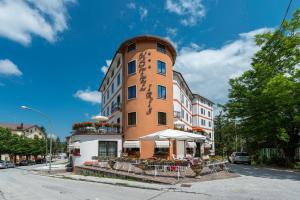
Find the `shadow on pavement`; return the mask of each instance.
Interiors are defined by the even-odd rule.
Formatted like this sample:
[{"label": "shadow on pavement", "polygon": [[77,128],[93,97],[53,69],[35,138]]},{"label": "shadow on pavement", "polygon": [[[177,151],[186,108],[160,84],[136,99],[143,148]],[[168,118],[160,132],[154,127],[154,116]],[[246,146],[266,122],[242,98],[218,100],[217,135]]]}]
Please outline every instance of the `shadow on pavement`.
[{"label": "shadow on pavement", "polygon": [[300,181],[300,173],[296,172],[289,171],[285,170],[268,168],[262,167],[258,167],[249,165],[237,164],[232,164],[231,166],[231,170],[241,175],[248,176],[259,177],[263,178],[278,179],[288,179],[293,180]]}]

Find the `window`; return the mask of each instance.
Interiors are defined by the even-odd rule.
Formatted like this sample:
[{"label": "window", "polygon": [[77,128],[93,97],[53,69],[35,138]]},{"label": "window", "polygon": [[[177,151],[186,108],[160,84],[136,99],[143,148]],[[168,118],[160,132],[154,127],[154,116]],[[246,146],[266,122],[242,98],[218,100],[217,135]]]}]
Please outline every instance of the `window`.
[{"label": "window", "polygon": [[157,62],[157,73],[161,74],[166,75],[166,63],[159,60]]},{"label": "window", "polygon": [[128,46],[127,52],[128,52],[132,51],[136,49],[136,45],[137,44],[133,43],[129,45]]},{"label": "window", "polygon": [[165,46],[159,43],[157,43],[157,49],[159,52],[166,53],[166,49]]},{"label": "window", "polygon": [[120,57],[117,62],[117,67],[119,67],[121,62],[121,61]]},{"label": "window", "polygon": [[201,114],[204,114],[204,110],[205,109],[201,108]]},{"label": "window", "polygon": [[209,121],[209,127],[211,127],[211,121]]},{"label": "window", "polygon": [[121,101],[120,96],[119,94],[117,97],[117,103],[119,107]]},{"label": "window", "polygon": [[112,83],[111,90],[112,95],[114,92],[114,83]]},{"label": "window", "polygon": [[186,99],[186,106],[188,109],[188,99]]},{"label": "window", "polygon": [[190,110],[192,113],[192,104],[190,104]]},{"label": "window", "polygon": [[187,123],[189,118],[187,112],[186,114],[186,119]]},{"label": "window", "polygon": [[117,76],[117,86],[119,86],[121,81],[120,72]]},{"label": "window", "polygon": [[117,157],[117,142],[115,141],[99,141],[98,150],[98,157],[102,158],[105,157]]},{"label": "window", "polygon": [[164,112],[158,112],[158,124],[161,125],[166,125],[167,124],[166,113]]},{"label": "window", "polygon": [[181,103],[184,103],[184,96],[185,95],[181,94]]},{"label": "window", "polygon": [[128,87],[128,99],[132,99],[136,98],[136,86],[132,86]]},{"label": "window", "polygon": [[131,112],[133,113],[128,113],[128,125],[136,125],[136,112]]},{"label": "window", "polygon": [[157,90],[158,94],[158,98],[162,99],[166,99],[166,87],[159,85],[158,84]]},{"label": "window", "polygon": [[192,123],[192,117],[190,117],[190,123]]},{"label": "window", "polygon": [[184,119],[184,114],[185,114],[184,110],[181,110],[181,118]]},{"label": "window", "polygon": [[109,88],[107,91],[107,101],[109,98]]},{"label": "window", "polygon": [[206,121],[202,119],[201,120],[201,125],[204,126],[206,125]]},{"label": "window", "polygon": [[114,110],[114,104],[115,106],[114,101],[112,101],[111,106],[111,111],[113,114]]},{"label": "window", "polygon": [[105,104],[105,95],[103,95],[103,104]]},{"label": "window", "polygon": [[208,111],[208,117],[211,117],[211,113],[212,112]]},{"label": "window", "polygon": [[114,70],[112,70],[111,75],[112,78],[114,75]]},{"label": "window", "polygon": [[133,74],[136,72],[136,61],[135,60],[128,63],[128,75]]}]

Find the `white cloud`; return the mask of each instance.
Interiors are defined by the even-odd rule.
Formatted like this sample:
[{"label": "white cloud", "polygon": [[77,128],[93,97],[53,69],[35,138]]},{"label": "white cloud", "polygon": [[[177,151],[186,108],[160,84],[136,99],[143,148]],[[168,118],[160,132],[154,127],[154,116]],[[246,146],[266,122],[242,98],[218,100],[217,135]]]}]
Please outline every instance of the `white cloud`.
[{"label": "white cloud", "polygon": [[130,9],[135,9],[136,8],[136,4],[133,2],[131,2],[127,4],[127,7]]},{"label": "white cloud", "polygon": [[148,14],[148,10],[146,8],[142,7],[140,7],[139,10],[140,20],[143,20]]},{"label": "white cloud", "polygon": [[138,6],[133,2],[131,2],[126,5],[128,9],[135,10],[137,10],[140,17],[140,20],[143,20],[146,16],[147,18],[148,12],[148,11],[145,7],[139,6]]},{"label": "white cloud", "polygon": [[204,17],[206,13],[204,5],[202,4],[202,0],[166,0],[166,9],[170,12],[174,13],[182,17],[180,23],[186,26],[193,26],[197,24],[200,19]]},{"label": "white cloud", "polygon": [[273,29],[267,28],[262,28],[246,33],[240,33],[238,39],[227,43],[219,49],[201,49],[199,45],[193,44],[188,47],[184,47],[179,51],[175,66],[175,69],[182,73],[185,79],[189,84],[193,92],[198,93],[212,100],[216,103],[225,103],[227,100],[229,86],[228,81],[231,78],[241,75],[245,70],[249,69],[253,55],[259,50],[255,43],[254,36],[259,33],[270,31]]},{"label": "white cloud", "polygon": [[95,104],[97,104],[101,103],[101,93],[95,90],[93,91],[92,92],[89,88],[85,90],[78,90],[74,95],[74,97],[81,99],[81,100]]},{"label": "white cloud", "polygon": [[179,31],[175,28],[171,28],[170,27],[166,28],[167,35],[174,36],[178,35],[177,34],[177,31]]},{"label": "white cloud", "polygon": [[5,60],[0,60],[0,74],[6,75],[9,76],[21,76],[22,74],[22,73],[19,69],[17,65],[16,65],[11,61],[7,59],[3,59]]},{"label": "white cloud", "polygon": [[101,67],[101,72],[102,70],[103,74],[106,74],[107,71],[112,61],[113,60],[106,60],[106,65]]},{"label": "white cloud", "polygon": [[10,0],[2,0],[0,3],[0,36],[13,40],[22,44],[27,45],[31,43],[32,37],[34,35],[41,37],[45,39],[50,42],[55,42],[59,33],[67,29],[67,5],[76,1],[76,0]]}]

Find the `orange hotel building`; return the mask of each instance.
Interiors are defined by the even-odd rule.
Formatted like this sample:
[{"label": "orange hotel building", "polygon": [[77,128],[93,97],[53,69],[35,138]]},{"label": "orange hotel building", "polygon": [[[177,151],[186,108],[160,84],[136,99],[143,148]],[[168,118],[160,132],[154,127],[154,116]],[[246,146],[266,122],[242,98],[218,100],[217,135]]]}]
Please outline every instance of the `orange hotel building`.
[{"label": "orange hotel building", "polygon": [[213,102],[198,94],[194,94],[188,86],[181,73],[173,70],[173,66],[176,59],[176,50],[169,41],[156,36],[146,35],[142,35],[127,40],[120,45],[115,54],[105,76],[100,85],[99,90],[102,94],[102,102],[101,107],[102,115],[109,117],[108,123],[115,123],[120,124],[122,132],[122,144],[123,152],[133,153],[131,151],[138,153],[141,158],[148,158],[153,156],[155,152],[164,149],[171,148],[171,152],[175,153],[179,151],[180,141],[175,144],[175,140],[170,148],[168,142],[158,141],[139,141],[139,137],[147,135],[165,129],[172,129],[179,126],[185,130],[202,130],[206,132],[210,142],[198,150],[203,152],[204,148],[208,149],[210,154],[214,154],[213,108]]}]

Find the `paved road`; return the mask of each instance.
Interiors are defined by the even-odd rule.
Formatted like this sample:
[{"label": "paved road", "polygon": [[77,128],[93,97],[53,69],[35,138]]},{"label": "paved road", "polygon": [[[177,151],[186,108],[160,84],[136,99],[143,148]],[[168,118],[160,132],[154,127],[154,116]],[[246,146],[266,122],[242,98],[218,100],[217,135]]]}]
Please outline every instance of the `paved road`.
[{"label": "paved road", "polygon": [[240,173],[241,177],[222,180],[195,183],[189,188],[181,188],[181,191],[163,191],[140,189],[103,184],[53,178],[35,175],[23,169],[12,169],[0,170],[0,200],[54,200],[58,199],[67,200],[109,200],[128,199],[133,200],[137,199],[142,200],[171,200],[182,199],[186,200],[213,199],[228,199],[232,200],[237,199],[271,199],[298,200],[300,196],[300,174],[286,171],[274,170],[262,168],[257,168],[246,165],[233,165],[232,167],[235,171]]}]

